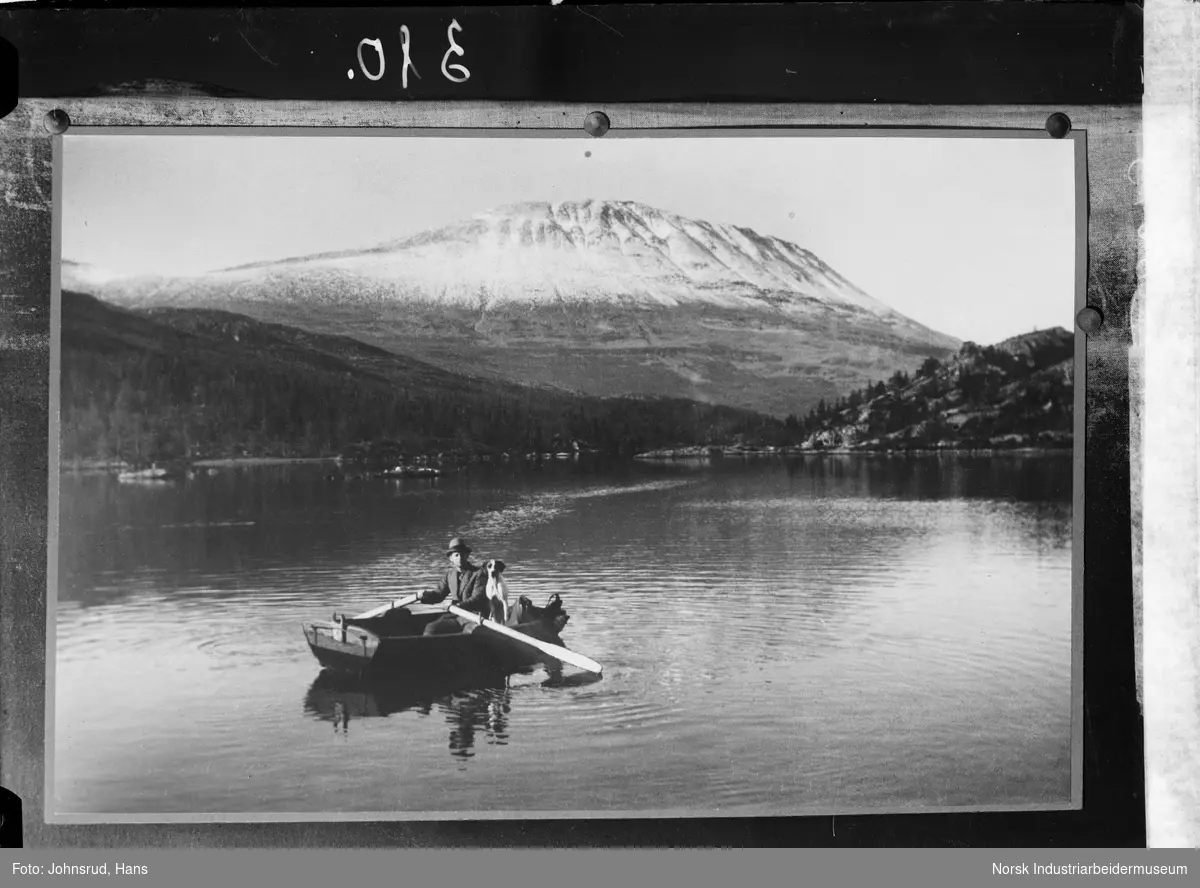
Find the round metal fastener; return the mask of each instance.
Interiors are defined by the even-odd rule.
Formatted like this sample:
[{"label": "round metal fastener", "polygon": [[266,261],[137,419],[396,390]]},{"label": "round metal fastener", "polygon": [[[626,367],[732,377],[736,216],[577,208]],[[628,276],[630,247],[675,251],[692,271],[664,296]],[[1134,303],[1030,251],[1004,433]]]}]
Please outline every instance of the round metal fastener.
[{"label": "round metal fastener", "polygon": [[607,115],[602,112],[591,112],[586,117],[584,123],[584,130],[594,137],[601,137],[605,135],[610,128],[610,121]]},{"label": "round metal fastener", "polygon": [[1061,139],[1068,135],[1071,130],[1071,122],[1068,116],[1060,112],[1056,112],[1048,116],[1045,127],[1050,136],[1057,139]]},{"label": "round metal fastener", "polygon": [[44,120],[45,129],[50,133],[56,135],[64,133],[70,127],[70,119],[67,113],[60,109],[55,109],[46,113]]},{"label": "round metal fastener", "polygon": [[1089,306],[1080,310],[1077,316],[1076,321],[1079,328],[1088,334],[1092,334],[1098,331],[1102,325],[1103,319],[1101,312],[1093,307]]}]

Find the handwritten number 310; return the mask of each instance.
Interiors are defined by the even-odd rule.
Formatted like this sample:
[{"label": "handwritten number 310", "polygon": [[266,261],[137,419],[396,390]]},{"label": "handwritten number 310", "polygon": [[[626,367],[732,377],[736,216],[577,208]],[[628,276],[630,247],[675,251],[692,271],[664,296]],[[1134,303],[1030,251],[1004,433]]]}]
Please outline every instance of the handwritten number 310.
[{"label": "handwritten number 310", "polygon": [[[382,41],[378,39],[364,39],[359,41],[356,52],[359,69],[370,81],[379,81],[385,75],[386,63]],[[461,57],[465,54],[463,48],[456,42],[454,34],[463,30],[457,20],[453,20],[447,29],[448,48],[443,56],[441,64],[441,72],[450,82],[461,83],[470,78],[470,71],[461,64],[447,64],[452,54]],[[407,88],[409,70],[418,79],[422,79],[411,59],[410,52],[411,38],[407,26],[401,25],[400,30],[402,58],[401,79],[402,87]],[[363,56],[363,49],[368,46],[372,47],[378,57],[378,71],[373,73],[369,70]],[[348,79],[354,79],[354,68],[347,71]]]}]

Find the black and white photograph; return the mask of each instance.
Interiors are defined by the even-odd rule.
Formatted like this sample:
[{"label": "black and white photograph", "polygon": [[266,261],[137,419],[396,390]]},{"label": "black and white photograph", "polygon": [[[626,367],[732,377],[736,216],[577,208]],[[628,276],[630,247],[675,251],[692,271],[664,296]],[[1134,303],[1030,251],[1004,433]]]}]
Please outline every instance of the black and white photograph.
[{"label": "black and white photograph", "polygon": [[58,270],[47,665],[46,819],[59,822],[738,816],[1067,809],[1080,807],[1078,433],[1076,314],[1083,292],[1080,143],[1035,132],[786,130],[646,131],[593,138],[574,132],[144,132],[73,129],[63,137],[55,191]]}]

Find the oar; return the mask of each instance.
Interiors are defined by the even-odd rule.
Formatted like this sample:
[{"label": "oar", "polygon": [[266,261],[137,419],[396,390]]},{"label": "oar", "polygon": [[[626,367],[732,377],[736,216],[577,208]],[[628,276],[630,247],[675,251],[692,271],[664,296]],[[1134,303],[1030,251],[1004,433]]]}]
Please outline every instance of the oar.
[{"label": "oar", "polygon": [[352,618],[357,620],[373,618],[388,612],[396,608],[404,607],[417,602],[421,599],[419,594],[414,594],[404,598],[398,599],[358,615]]},{"label": "oar", "polygon": [[484,620],[478,615],[451,604],[448,609],[450,613],[473,622],[517,641],[530,645],[558,660],[597,674],[602,674],[602,666],[589,658],[560,646],[545,642],[509,628],[493,620]]}]

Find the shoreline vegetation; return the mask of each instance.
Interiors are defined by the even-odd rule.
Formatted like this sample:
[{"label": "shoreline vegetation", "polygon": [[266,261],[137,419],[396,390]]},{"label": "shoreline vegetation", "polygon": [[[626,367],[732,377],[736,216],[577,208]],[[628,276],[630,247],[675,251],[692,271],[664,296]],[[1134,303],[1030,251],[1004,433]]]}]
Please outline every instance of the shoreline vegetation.
[{"label": "shoreline vegetation", "polygon": [[[690,446],[677,448],[665,448],[625,457],[614,457],[592,450],[557,453],[520,454],[501,454],[497,459],[488,454],[421,455],[390,469],[371,471],[373,466],[336,455],[313,457],[218,457],[184,461],[165,460],[160,467],[176,471],[330,464],[360,466],[365,474],[407,478],[436,477],[473,464],[519,462],[556,462],[590,457],[649,463],[692,462],[721,460],[845,456],[900,458],[942,456],[1000,457],[1007,456],[1071,456],[1075,451],[1070,447],[944,448],[931,449],[881,450],[839,448],[819,449],[804,449],[796,447],[726,447]],[[62,459],[59,471],[82,474],[117,474],[135,471],[142,467],[130,463],[108,460]],[[422,472],[421,468],[437,466]]]},{"label": "shoreline vegetation", "polygon": [[728,405],[683,399],[615,393],[601,397],[452,372],[343,337],[308,333],[231,314],[193,310],[142,312],[114,308],[86,295],[64,292],[61,412],[61,467],[118,472],[131,480],[154,480],[240,465],[280,465],[341,460],[358,473],[395,477],[435,477],[454,465],[525,460],[571,460],[590,454],[605,459],[652,461],[848,453],[888,454],[1052,452],[1072,449],[1075,335],[1061,328],[1031,332],[988,347],[968,342],[947,359],[914,357],[911,368],[814,405],[800,402],[786,418]]}]

